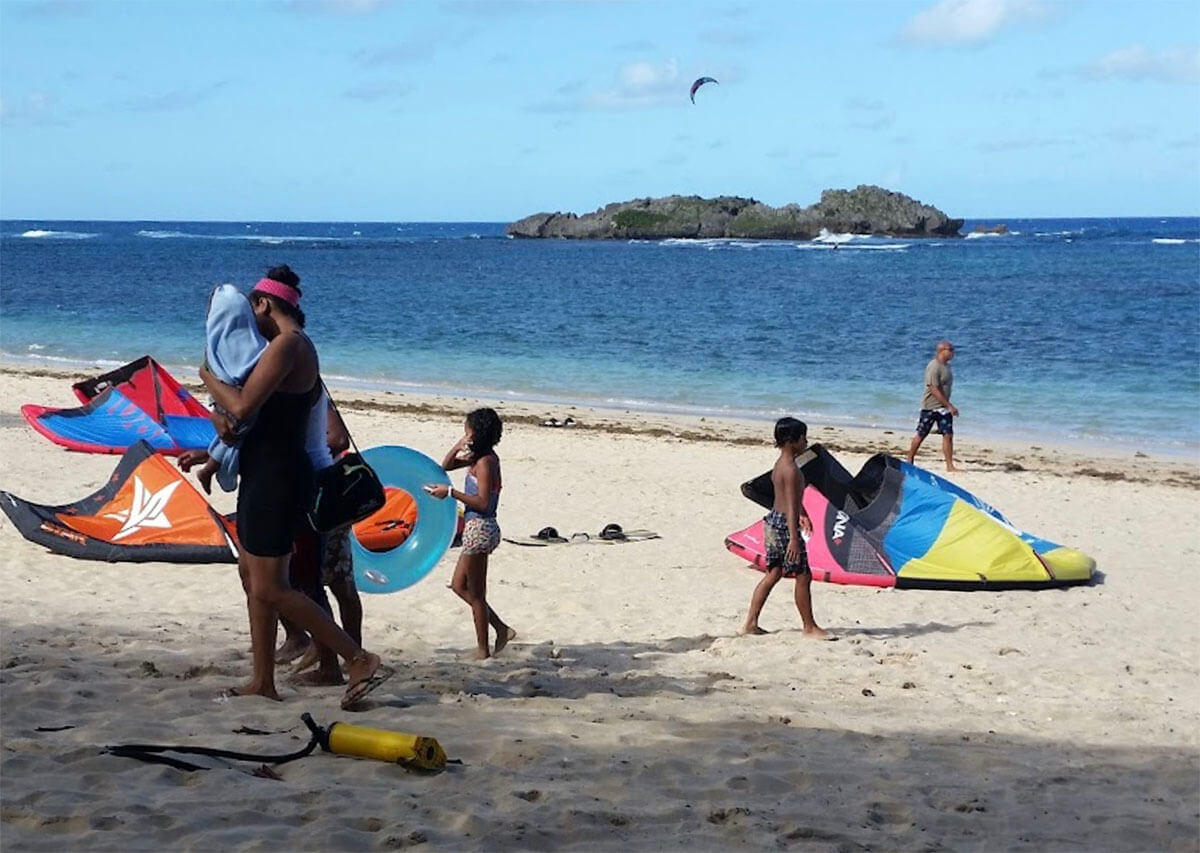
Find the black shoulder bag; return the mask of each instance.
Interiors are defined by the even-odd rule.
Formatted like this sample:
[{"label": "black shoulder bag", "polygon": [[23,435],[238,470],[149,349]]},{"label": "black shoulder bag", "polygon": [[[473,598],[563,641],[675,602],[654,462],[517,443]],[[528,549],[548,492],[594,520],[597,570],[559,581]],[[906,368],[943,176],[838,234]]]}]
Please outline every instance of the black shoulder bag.
[{"label": "black shoulder bag", "polygon": [[[319,533],[329,533],[344,528],[370,516],[384,506],[385,500],[384,488],[377,474],[361,455],[347,426],[347,431],[353,450],[343,454],[328,467],[315,473],[316,487],[312,506],[308,513],[309,523]],[[328,390],[322,382],[326,398],[341,419],[341,415]]]}]

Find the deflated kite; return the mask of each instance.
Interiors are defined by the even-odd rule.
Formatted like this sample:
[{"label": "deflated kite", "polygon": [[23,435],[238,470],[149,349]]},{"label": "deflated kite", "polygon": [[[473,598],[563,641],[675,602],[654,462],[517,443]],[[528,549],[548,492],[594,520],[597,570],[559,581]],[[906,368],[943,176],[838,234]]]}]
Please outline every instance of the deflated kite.
[{"label": "deflated kite", "polygon": [[26,538],[54,552],[81,559],[115,562],[237,563],[236,536],[233,519],[217,513],[187,479],[147,441],[137,441],[124,455],[106,483],[95,493],[67,505],[42,505],[0,490],[0,508]]},{"label": "deflated kite", "polygon": [[[801,499],[814,527],[807,546],[813,578],[835,583],[904,588],[977,589],[1032,589],[1088,583],[1092,580],[1096,561],[1084,554],[1018,530],[999,511],[958,486],[923,469],[883,453],[870,458],[857,475],[851,475],[818,443],[796,459],[808,486]],[[726,537],[726,548],[761,569],[766,567],[761,521]],[[742,485],[744,496],[768,508],[773,507],[774,493],[769,472]]]},{"label": "deflated kite", "polygon": [[21,414],[32,428],[53,442],[71,450],[94,453],[122,454],[142,440],[149,442],[156,452],[177,455],[188,449],[206,449],[216,436],[206,408],[149,355],[114,370],[73,385],[74,394],[84,405],[69,409],[27,405],[21,406]]}]

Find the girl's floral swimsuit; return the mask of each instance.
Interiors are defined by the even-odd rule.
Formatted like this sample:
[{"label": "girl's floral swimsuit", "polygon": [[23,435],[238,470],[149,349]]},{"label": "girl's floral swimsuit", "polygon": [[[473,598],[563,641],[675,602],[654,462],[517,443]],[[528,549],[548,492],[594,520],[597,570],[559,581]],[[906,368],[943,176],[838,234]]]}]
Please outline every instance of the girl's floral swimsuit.
[{"label": "girl's floral swimsuit", "polygon": [[[464,514],[464,526],[462,540],[463,554],[491,554],[501,542],[501,531],[496,518],[501,483],[498,479],[490,494],[487,508],[481,512],[467,508]],[[479,495],[478,482],[474,475],[468,472],[465,481],[464,493],[468,495]]]}]

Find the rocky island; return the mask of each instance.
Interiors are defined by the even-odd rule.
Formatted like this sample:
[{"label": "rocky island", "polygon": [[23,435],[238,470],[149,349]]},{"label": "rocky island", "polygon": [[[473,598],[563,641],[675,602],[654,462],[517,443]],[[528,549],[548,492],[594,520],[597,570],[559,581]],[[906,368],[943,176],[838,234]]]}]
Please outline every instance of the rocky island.
[{"label": "rocky island", "polygon": [[776,208],[749,198],[728,196],[706,199],[696,196],[670,196],[613,203],[583,216],[570,213],[537,213],[508,225],[507,234],[520,238],[616,239],[731,238],[808,240],[819,236],[822,231],[900,237],[958,237],[964,220],[948,218],[942,211],[897,192],[870,185],[862,185],[852,190],[824,190],[820,201],[807,207],[791,204]]}]

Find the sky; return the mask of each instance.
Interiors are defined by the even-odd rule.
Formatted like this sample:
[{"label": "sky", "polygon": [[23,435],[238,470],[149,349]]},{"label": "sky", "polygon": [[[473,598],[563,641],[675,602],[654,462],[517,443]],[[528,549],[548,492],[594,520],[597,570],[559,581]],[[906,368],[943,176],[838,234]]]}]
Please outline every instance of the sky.
[{"label": "sky", "polygon": [[[877,183],[964,218],[1200,215],[1200,4],[1191,0],[730,0],[240,0],[0,0],[0,218],[261,221],[510,221],[538,211],[588,212],[610,202],[667,194],[748,196],[773,205],[814,203],[824,189]],[[702,74],[716,80],[689,102],[689,85]]]}]

